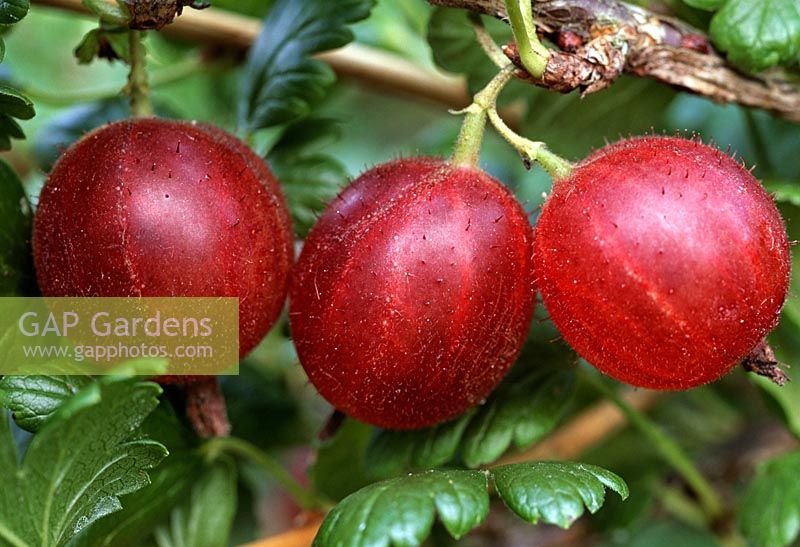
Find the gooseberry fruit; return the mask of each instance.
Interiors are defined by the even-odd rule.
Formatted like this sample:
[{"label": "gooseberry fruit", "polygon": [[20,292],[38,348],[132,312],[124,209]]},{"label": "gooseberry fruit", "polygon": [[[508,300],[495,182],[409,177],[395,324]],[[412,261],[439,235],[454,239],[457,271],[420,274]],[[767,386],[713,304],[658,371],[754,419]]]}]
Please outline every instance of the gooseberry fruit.
[{"label": "gooseberry fruit", "polygon": [[722,152],[695,140],[672,137],[649,137],[626,140],[603,148],[578,165],[567,180],[557,181],[535,227],[535,278],[548,313],[566,342],[597,369],[623,382],[640,387],[668,390],[686,389],[718,379],[752,351],[776,324],[788,289],[790,269],[789,246],[785,226],[770,196],[748,171]]},{"label": "gooseberry fruit", "polygon": [[290,298],[290,326],[300,360],[314,386],[336,409],[365,422],[391,429],[419,428],[452,418],[484,399],[512,365],[528,332],[535,296],[532,267],[532,234],[527,215],[506,187],[478,169],[454,165],[438,159],[411,158],[380,165],[361,175],[330,204],[308,236],[294,272]]},{"label": "gooseberry fruit", "polygon": [[158,119],[135,119],[110,124],[93,131],[71,146],[55,165],[41,194],[35,220],[33,241],[36,270],[41,292],[47,296],[239,296],[239,355],[246,355],[272,327],[285,301],[293,252],[293,238],[288,210],[277,182],[261,159],[233,135],[207,125]]}]

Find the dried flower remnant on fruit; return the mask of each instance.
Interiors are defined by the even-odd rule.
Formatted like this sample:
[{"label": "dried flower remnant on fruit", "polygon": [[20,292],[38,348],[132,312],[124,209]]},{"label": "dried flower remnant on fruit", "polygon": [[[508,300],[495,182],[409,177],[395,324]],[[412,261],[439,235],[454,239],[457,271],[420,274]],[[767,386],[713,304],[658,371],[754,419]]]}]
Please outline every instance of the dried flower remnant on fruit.
[{"label": "dried flower remnant on fruit", "polygon": [[424,427],[452,418],[483,400],[502,378],[515,359],[527,334],[534,303],[531,227],[521,206],[502,184],[473,167],[458,167],[438,159],[410,158],[381,165],[362,174],[332,202],[310,233],[293,274],[290,311],[291,332],[302,364],[318,391],[339,410],[365,422],[397,430]]},{"label": "dried flower remnant on fruit", "polygon": [[545,306],[564,339],[585,359],[608,375],[632,385],[658,389],[686,389],[718,379],[748,355],[776,325],[788,290],[790,261],[786,228],[770,196],[747,169],[720,151],[696,141],[673,137],[644,137],[608,145],[577,165],[569,179],[558,182],[544,207],[535,230],[535,270]]},{"label": "dried flower remnant on fruit", "polygon": [[203,9],[210,6],[209,2],[194,0],[123,0],[130,14],[129,28],[136,30],[144,30],[159,29],[171,23],[177,15],[181,14],[184,7],[191,7],[195,9]]}]

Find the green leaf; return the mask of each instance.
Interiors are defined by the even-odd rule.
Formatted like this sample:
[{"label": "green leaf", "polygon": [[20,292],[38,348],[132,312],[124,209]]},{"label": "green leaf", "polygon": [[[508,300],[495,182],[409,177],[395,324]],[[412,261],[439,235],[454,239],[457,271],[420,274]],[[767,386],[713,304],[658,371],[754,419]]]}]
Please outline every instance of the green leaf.
[{"label": "green leaf", "polygon": [[[166,450],[161,444],[145,439],[130,439],[135,431],[158,404],[159,386],[152,383],[108,378],[90,384],[80,391],[58,410],[33,438],[20,467],[9,468],[0,478],[0,540],[9,543],[40,545],[47,547],[63,545],[88,525],[120,508],[119,496],[136,491],[147,485],[149,481],[146,471],[157,465],[166,455]],[[25,506],[25,511],[9,510]]]},{"label": "green leaf", "polygon": [[11,166],[0,159],[0,296],[30,295],[36,293],[36,285],[31,246],[32,220],[32,211],[21,181]]},{"label": "green leaf", "polygon": [[[497,73],[498,69],[476,41],[475,31],[466,11],[461,9],[437,7],[433,10],[428,26],[428,33],[427,37],[435,63],[444,70],[457,74],[463,74],[467,77],[472,93],[484,85]],[[508,29],[506,38],[510,39],[512,35]]]},{"label": "green leaf", "polygon": [[319,152],[326,144],[339,140],[341,133],[341,124],[337,119],[312,117],[290,125],[281,136],[280,140],[272,147],[267,158],[282,186],[293,218],[295,230],[300,237],[304,237],[315,223],[317,218],[324,208],[348,182],[349,176],[345,167],[335,157]]},{"label": "green leaf", "polygon": [[513,371],[488,398],[487,402],[456,420],[430,428],[416,431],[377,431],[367,448],[365,456],[369,468],[376,469],[384,477],[405,469],[427,469],[440,466],[456,459],[459,454],[467,467],[475,467],[495,461],[513,446],[520,449],[526,448],[539,440],[556,426],[571,400],[575,385],[573,368],[560,363],[554,367],[532,367]]},{"label": "green leaf", "polygon": [[37,432],[57,410],[63,404],[70,399],[81,389],[91,383],[91,379],[87,377],[73,376],[5,376],[0,381],[0,404],[12,411],[14,419],[18,426],[30,432]]},{"label": "green leaf", "polygon": [[768,192],[772,193],[776,202],[789,203],[796,206],[800,206],[800,184],[796,183],[777,181],[764,181],[764,185]]},{"label": "green leaf", "polygon": [[232,461],[225,459],[219,459],[197,481],[188,500],[172,512],[169,525],[160,527],[155,534],[157,544],[162,547],[224,547],[228,545],[234,517],[236,513],[237,491],[237,473]]},{"label": "green leaf", "polygon": [[396,478],[370,485],[347,497],[328,514],[314,542],[315,547],[383,545],[410,546],[420,545],[430,533],[437,514],[448,532],[456,539],[462,537],[485,519],[489,510],[486,472],[454,470],[450,471],[433,471]]},{"label": "green leaf", "polygon": [[720,543],[714,534],[704,529],[695,528],[682,523],[671,521],[655,521],[634,529],[625,534],[617,534],[621,536],[618,541],[612,540],[600,544],[601,547],[719,547]]},{"label": "green leaf", "polygon": [[32,101],[20,92],[6,85],[0,84],[0,112],[13,116],[13,117],[25,120],[32,118],[35,114],[35,112]]},{"label": "green leaf", "polygon": [[0,0],[0,24],[8,25],[17,23],[27,15],[30,5],[29,0]]},{"label": "green leaf", "polygon": [[130,50],[128,29],[123,27],[109,27],[102,25],[98,28],[92,29],[85,35],[77,47],[75,48],[74,53],[80,64],[88,64],[98,57],[103,57],[112,61],[117,58],[126,62],[130,62]]},{"label": "green leaf", "polygon": [[[251,366],[245,360],[240,367],[238,376],[229,376],[221,378],[223,392],[227,403],[228,416],[232,425],[231,435],[245,440],[268,452],[289,445],[305,443],[316,434],[315,428],[308,424],[288,384],[286,368],[277,367],[272,368]],[[268,337],[267,344],[278,338],[283,338],[277,328]],[[264,421],[263,416],[270,416],[268,423]],[[287,339],[285,343],[292,344]]]},{"label": "green leaf", "polygon": [[121,497],[122,509],[88,526],[69,547],[119,547],[137,545],[169,517],[173,509],[184,501],[194,485],[200,477],[203,469],[203,462],[198,454],[186,451],[171,455],[150,474],[151,484],[134,493]]},{"label": "green leaf", "polygon": [[294,121],[305,116],[320,102],[335,79],[332,70],[324,63],[311,57],[316,53],[344,46],[353,39],[353,34],[347,25],[366,18],[374,4],[374,0],[343,0],[336,2],[325,0],[309,0],[303,3],[292,0],[277,0],[265,21],[261,33],[250,51],[245,69],[238,112],[239,128],[248,132]]},{"label": "green leaf", "polygon": [[439,467],[454,459],[458,452],[461,439],[466,428],[477,412],[473,409],[458,419],[418,431],[397,431],[376,429],[365,452],[366,465],[379,476],[390,476],[398,474],[407,468],[416,469],[427,469]]},{"label": "green leaf", "polygon": [[593,149],[602,147],[607,141],[647,131],[658,125],[669,105],[677,95],[674,90],[649,80],[622,77],[615,82],[612,88],[582,98],[576,93],[563,95],[543,90],[528,91],[533,97],[530,110],[523,124],[523,135],[534,135],[537,140],[552,143],[552,149],[560,155],[573,158],[583,158]]},{"label": "green leaf", "polygon": [[121,497],[122,509],[101,519],[89,526],[71,543],[69,547],[117,547],[138,545],[169,517],[173,509],[185,501],[192,488],[198,481],[206,468],[202,454],[196,450],[196,437],[181,421],[168,401],[162,398],[158,408],[148,416],[140,428],[138,435],[154,440],[164,445],[170,452],[169,457],[150,473],[151,484],[131,494]]},{"label": "green leaf", "polygon": [[761,467],[757,476],[748,487],[742,500],[742,509],[739,513],[739,527],[742,533],[751,544],[760,547],[779,547],[792,544],[800,532],[800,481],[796,480],[800,473],[800,452],[792,452],[772,460]]},{"label": "green leaf", "polygon": [[501,498],[510,509],[524,520],[534,524],[541,522],[557,525],[562,528],[567,528],[583,514],[585,507],[593,514],[603,505],[606,487],[617,493],[624,499],[628,497],[628,487],[618,475],[599,467],[580,463],[537,462],[502,466],[491,470],[496,490]]},{"label": "green leaf", "polygon": [[728,58],[734,63],[750,71],[760,71],[781,64],[797,63],[800,58],[800,4],[795,0],[728,0],[712,19],[710,33],[715,45],[728,54]]},{"label": "green leaf", "polygon": [[[374,480],[374,472],[365,466],[362,458],[357,455],[363,454],[371,434],[371,427],[352,419],[347,419],[339,428],[335,435],[321,445],[317,453],[316,461],[309,470],[309,477],[316,491],[333,500],[340,500],[359,489],[367,485]],[[343,473],[344,468],[347,472]]]},{"label": "green leaf", "polygon": [[[476,93],[486,85],[499,70],[477,42],[474,27],[466,11],[461,9],[437,7],[433,10],[428,27],[427,39],[431,49],[435,63],[446,71],[465,76],[471,93]],[[483,25],[497,43],[508,43],[513,37],[509,26],[493,18],[482,18]],[[529,97],[533,88],[529,84],[511,81],[498,104],[502,105],[515,98]]]},{"label": "green leaf", "polygon": [[462,457],[467,466],[474,467],[495,461],[512,446],[521,449],[530,446],[552,430],[557,424],[571,400],[574,387],[574,369],[563,365],[562,369],[554,369],[549,367],[533,368],[529,374],[521,378],[512,376],[480,410],[465,434]]},{"label": "green leaf", "polygon": [[683,0],[686,4],[692,7],[709,11],[715,11],[721,8],[727,0]]}]

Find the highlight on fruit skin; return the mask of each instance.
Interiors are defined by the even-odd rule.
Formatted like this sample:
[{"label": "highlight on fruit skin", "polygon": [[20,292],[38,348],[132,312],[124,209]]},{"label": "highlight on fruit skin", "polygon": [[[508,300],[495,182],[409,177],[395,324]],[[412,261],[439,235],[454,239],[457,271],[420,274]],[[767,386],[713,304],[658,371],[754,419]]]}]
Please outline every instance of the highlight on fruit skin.
[{"label": "highlight on fruit skin", "polygon": [[[289,213],[278,183],[262,160],[236,137],[218,128],[202,124],[150,118],[125,120],[100,127],[73,144],[56,163],[43,189],[34,223],[33,243],[37,276],[44,296],[239,296],[240,356],[248,354],[275,323],[285,301],[293,255],[293,237]],[[158,381],[188,380],[192,377],[160,377]]]},{"label": "highlight on fruit skin", "polygon": [[500,183],[476,168],[455,166],[436,158],[409,158],[386,163],[364,173],[332,201],[308,236],[293,274],[289,313],[292,334],[302,366],[321,395],[342,412],[368,423],[392,429],[420,428],[453,418],[484,399],[510,368],[527,336],[535,300],[532,265],[532,231],[526,214],[511,193]]},{"label": "highlight on fruit skin", "polygon": [[789,243],[784,223],[770,196],[750,172],[722,152],[696,140],[654,136],[625,140],[603,148],[576,166],[570,178],[557,182],[535,228],[535,278],[546,308],[565,341],[593,366],[616,379],[635,386],[667,390],[687,389],[718,379],[750,353],[776,325],[788,290],[790,273]]}]

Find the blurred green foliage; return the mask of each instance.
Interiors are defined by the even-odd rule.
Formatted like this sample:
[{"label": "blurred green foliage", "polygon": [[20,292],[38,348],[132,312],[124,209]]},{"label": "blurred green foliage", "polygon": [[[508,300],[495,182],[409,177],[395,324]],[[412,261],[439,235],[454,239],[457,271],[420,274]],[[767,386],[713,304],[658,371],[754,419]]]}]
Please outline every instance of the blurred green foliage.
[{"label": "blurred green foliage", "polygon": [[[545,140],[554,152],[578,160],[609,141],[640,132],[694,132],[743,158],[759,178],[779,184],[782,210],[792,239],[800,239],[800,209],[797,198],[800,181],[800,128],[765,113],[685,95],[648,81],[624,79],[605,91],[582,99],[574,95],[560,96],[518,84],[503,100],[523,113],[521,131],[530,139]],[[45,174],[63,148],[87,129],[127,114],[124,105],[116,97],[126,80],[126,67],[119,63],[78,64],[72,50],[96,23],[68,13],[36,6],[7,36],[6,78],[34,99],[38,116],[20,123],[29,139],[15,143],[14,153],[30,164],[22,175],[33,204]],[[333,439],[319,443],[314,438],[330,410],[307,384],[286,333],[277,327],[246,363],[241,377],[226,379],[224,389],[234,402],[230,408],[235,434],[280,457],[285,447],[312,444],[322,449],[310,474],[314,486],[329,499],[339,499],[378,478],[367,469],[363,457],[374,434],[373,429],[349,420]],[[324,193],[312,197],[327,199],[345,174],[354,176],[365,168],[399,156],[449,154],[461,120],[439,104],[365,87],[348,80],[338,83],[313,114],[305,156],[326,165],[329,156],[343,164],[347,173],[331,168]],[[692,499],[675,486],[676,478],[639,433],[628,428],[585,454],[585,460],[620,473],[632,488],[631,500],[625,505],[610,497],[607,509],[591,519],[591,526],[605,534],[602,545],[716,545],[716,541],[692,519]],[[717,384],[667,398],[650,413],[654,421],[682,444],[713,475],[721,453],[739,447],[743,437],[776,415],[796,434],[800,431],[800,397],[795,397],[796,387],[777,393],[773,387],[756,388],[738,371]],[[212,56],[213,60],[186,77],[155,88],[154,99],[162,112],[176,117],[206,121],[234,131],[236,127],[236,94],[242,74],[229,59]],[[380,0],[371,18],[354,26],[358,41],[390,51],[429,68],[436,64],[428,41],[428,23],[434,11],[422,0]],[[490,173],[510,186],[533,216],[551,185],[547,175],[536,166],[528,172],[514,150],[490,131],[484,145],[481,163]],[[209,54],[201,44],[184,44],[153,34],[147,40],[150,73],[155,80]],[[533,337],[518,368],[573,361],[540,307]],[[771,339],[780,358],[791,365],[800,362],[800,273],[796,267],[786,317]],[[462,47],[437,51],[436,60],[452,70],[470,72],[472,87],[479,87],[491,72],[478,56],[466,55]],[[229,9],[257,17],[267,14],[273,2],[266,0],[216,0],[214,9]],[[660,3],[697,26],[707,26],[710,15],[678,1]],[[439,39],[465,34],[448,23],[461,15],[440,12]],[[318,120],[335,120],[339,138],[317,139]],[[306,228],[313,222],[314,207],[299,199],[295,216]],[[249,489],[241,498],[251,500],[262,494],[246,470],[239,481]],[[581,385],[572,412],[577,412],[596,399]],[[282,151],[291,144],[283,143],[271,157],[279,171]],[[278,137],[262,134],[265,144]],[[503,32],[502,25],[491,23],[495,32]],[[180,466],[163,472],[181,474]],[[42,36],[58,37],[56,45]],[[233,479],[226,475],[223,488]]]}]

